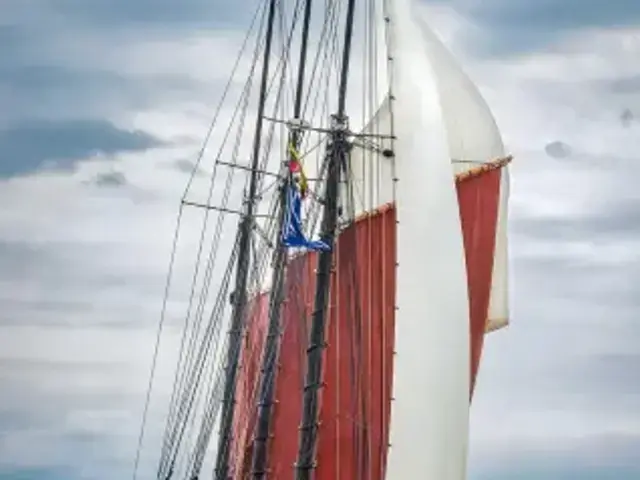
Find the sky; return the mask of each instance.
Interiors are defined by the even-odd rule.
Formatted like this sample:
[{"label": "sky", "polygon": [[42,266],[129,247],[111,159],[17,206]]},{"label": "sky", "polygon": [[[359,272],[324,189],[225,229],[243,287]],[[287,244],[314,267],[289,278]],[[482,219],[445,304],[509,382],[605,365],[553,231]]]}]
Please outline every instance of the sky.
[{"label": "sky", "polygon": [[[4,0],[0,7],[0,480],[115,479],[130,476],[179,198],[248,21],[248,9],[227,6],[220,0],[40,0]],[[508,150],[513,154],[510,223],[512,326],[488,338],[472,411],[470,480],[640,479],[640,301],[633,290],[640,279],[640,197],[636,179],[640,131],[640,2],[629,0],[536,0],[433,0],[425,6],[426,19],[456,55],[488,101],[503,132]],[[159,361],[168,368],[173,359],[168,355]],[[162,422],[152,410],[150,424]],[[146,447],[153,451],[153,428]]]}]

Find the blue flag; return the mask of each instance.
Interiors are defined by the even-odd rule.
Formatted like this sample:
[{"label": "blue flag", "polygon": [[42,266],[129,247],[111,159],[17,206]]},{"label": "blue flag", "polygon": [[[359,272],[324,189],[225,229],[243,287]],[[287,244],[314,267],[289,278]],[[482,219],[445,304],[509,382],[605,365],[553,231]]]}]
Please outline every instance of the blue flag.
[{"label": "blue flag", "polygon": [[305,237],[302,230],[301,213],[301,205],[302,201],[300,191],[293,185],[287,186],[288,196],[285,215],[285,221],[283,227],[283,242],[285,246],[290,247],[305,248],[313,250],[323,250],[327,251],[331,249],[325,242],[309,240]]}]

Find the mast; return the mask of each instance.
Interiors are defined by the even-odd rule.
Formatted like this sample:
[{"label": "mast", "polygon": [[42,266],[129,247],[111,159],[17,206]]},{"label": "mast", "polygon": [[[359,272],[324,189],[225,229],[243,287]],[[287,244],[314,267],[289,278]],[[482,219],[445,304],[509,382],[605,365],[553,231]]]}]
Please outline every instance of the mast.
[{"label": "mast", "polygon": [[214,474],[215,480],[228,480],[229,476],[229,445],[231,440],[239,357],[244,319],[246,311],[248,274],[250,263],[250,244],[254,218],[254,213],[257,197],[258,167],[265,107],[268,85],[269,69],[275,17],[276,0],[269,0],[267,26],[259,95],[259,100],[252,154],[252,159],[248,193],[246,201],[246,211],[239,224],[239,251],[235,286],[232,296],[233,307],[226,366],[226,371],[221,418],[220,432]]},{"label": "mast", "polygon": [[347,119],[345,111],[355,7],[355,0],[348,0],[344,42],[343,49],[337,113],[332,116],[332,128],[326,154],[328,162],[328,167],[322,224],[321,238],[330,248],[325,251],[320,252],[316,276],[316,287],[307,355],[307,370],[304,387],[302,416],[296,465],[296,480],[310,480],[315,463],[315,454],[317,438],[318,390],[321,385],[323,354],[325,343],[325,327],[330,289],[335,233],[337,225],[339,184],[341,168],[346,162],[349,150],[347,138]]},{"label": "mast", "polygon": [[[281,313],[284,296],[284,284],[286,269],[286,249],[281,240],[276,243],[274,255],[274,267],[272,279],[272,292],[270,297],[268,330],[262,363],[262,377],[260,385],[257,423],[252,456],[252,478],[259,479],[266,477],[268,463],[267,452],[272,406],[274,402],[275,377],[280,337]],[[299,120],[301,115],[311,13],[312,0],[306,0],[305,5],[294,108],[294,119]],[[287,186],[290,181],[290,174],[287,168],[287,176],[280,186],[280,212],[276,231],[280,236],[283,229],[287,197]],[[297,152],[301,142],[301,130],[293,129],[290,133],[288,141]]]}]

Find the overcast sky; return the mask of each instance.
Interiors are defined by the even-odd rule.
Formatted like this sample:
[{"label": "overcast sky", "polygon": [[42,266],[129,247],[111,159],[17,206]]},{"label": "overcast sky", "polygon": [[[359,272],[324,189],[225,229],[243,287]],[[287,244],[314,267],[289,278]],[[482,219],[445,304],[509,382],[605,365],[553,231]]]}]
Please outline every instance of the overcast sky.
[{"label": "overcast sky", "polygon": [[[112,480],[130,475],[178,201],[189,167],[233,58],[248,13],[218,0],[3,0],[0,7],[0,479]],[[472,414],[471,480],[639,479],[640,471],[640,298],[634,294],[640,279],[640,217],[637,162],[640,149],[640,2],[633,0],[442,0],[429,3],[428,21],[454,51],[490,103],[515,160],[513,168],[511,224],[512,326],[488,339]]]}]

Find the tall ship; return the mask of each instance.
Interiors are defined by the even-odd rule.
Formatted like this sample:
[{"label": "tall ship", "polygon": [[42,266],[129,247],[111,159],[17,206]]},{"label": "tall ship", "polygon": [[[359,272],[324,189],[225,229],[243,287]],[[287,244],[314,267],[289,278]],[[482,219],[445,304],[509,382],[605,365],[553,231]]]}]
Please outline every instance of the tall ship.
[{"label": "tall ship", "polygon": [[[510,160],[493,117],[481,94],[426,23],[421,9],[409,0],[261,0],[180,206],[180,218],[195,211],[198,222],[178,222],[175,245],[185,229],[198,229],[189,276],[175,278],[173,253],[161,330],[180,329],[177,363],[153,475],[159,480],[187,479],[352,480],[464,480],[467,475],[469,412],[482,355],[484,336],[508,325],[507,216]],[[183,300],[171,300],[172,287],[182,282]],[[147,407],[135,465],[137,472],[146,423]]]}]

